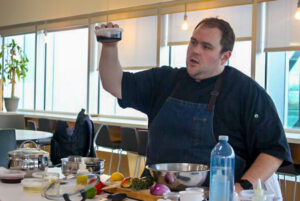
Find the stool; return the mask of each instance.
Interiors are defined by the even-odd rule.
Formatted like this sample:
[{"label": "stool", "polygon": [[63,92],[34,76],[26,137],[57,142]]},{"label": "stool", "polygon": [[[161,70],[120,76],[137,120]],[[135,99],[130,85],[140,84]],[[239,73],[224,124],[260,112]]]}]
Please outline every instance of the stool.
[{"label": "stool", "polygon": [[287,175],[295,178],[294,184],[293,201],[296,201],[296,197],[297,183],[297,176],[299,176],[300,174],[300,165],[298,165],[292,164],[287,166],[281,167],[276,172],[278,176],[281,175],[283,175],[284,177],[284,200],[287,200],[286,197],[286,179],[285,177]]},{"label": "stool", "polygon": [[[121,160],[121,156],[122,150],[120,146],[121,141],[116,141],[112,142],[110,138],[110,135],[108,127],[105,125],[101,125],[96,134],[94,139],[94,143],[96,146],[96,147],[98,146],[111,149],[110,161],[109,166],[109,176],[111,173],[111,169],[113,157],[113,153],[115,149],[116,151],[117,149],[119,157],[117,171],[119,172]],[[96,151],[96,148],[95,149]]]}]

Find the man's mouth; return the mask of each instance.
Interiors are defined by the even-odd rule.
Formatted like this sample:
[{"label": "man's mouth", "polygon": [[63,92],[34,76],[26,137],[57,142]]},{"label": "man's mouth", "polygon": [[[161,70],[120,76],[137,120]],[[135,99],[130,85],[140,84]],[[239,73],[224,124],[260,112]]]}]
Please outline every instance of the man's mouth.
[{"label": "man's mouth", "polygon": [[193,64],[199,64],[199,61],[195,59],[191,58],[193,59],[190,59],[190,62]]}]

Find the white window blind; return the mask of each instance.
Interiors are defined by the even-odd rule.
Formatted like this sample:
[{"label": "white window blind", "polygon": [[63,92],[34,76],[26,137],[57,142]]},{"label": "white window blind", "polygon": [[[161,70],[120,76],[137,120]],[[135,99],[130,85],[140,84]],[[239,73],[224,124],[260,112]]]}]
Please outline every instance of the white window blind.
[{"label": "white window blind", "polygon": [[219,8],[204,10],[197,11],[187,12],[189,28],[186,32],[181,29],[181,25],[183,21],[184,13],[177,13],[169,15],[169,32],[168,43],[189,41],[193,31],[195,27],[202,19],[210,17],[217,17],[225,20],[229,22],[234,30],[236,38],[245,37],[251,37],[252,12],[252,5],[241,5],[243,6],[238,6]]},{"label": "white window blind", "polygon": [[296,12],[297,6],[297,0],[279,0],[275,1],[269,2],[267,4],[266,36],[266,42],[265,46],[267,52],[269,48],[282,48],[282,49],[290,47],[300,46],[300,20],[296,20],[294,16]]},{"label": "white window blind", "polygon": [[[157,37],[157,16],[151,16],[147,17],[144,17],[128,19],[125,20],[113,21],[113,23],[118,24],[123,30],[122,36],[122,40],[119,42],[118,47],[119,59],[122,67],[131,67],[152,66],[156,66],[156,59]],[[99,42],[100,51],[102,46]]]}]

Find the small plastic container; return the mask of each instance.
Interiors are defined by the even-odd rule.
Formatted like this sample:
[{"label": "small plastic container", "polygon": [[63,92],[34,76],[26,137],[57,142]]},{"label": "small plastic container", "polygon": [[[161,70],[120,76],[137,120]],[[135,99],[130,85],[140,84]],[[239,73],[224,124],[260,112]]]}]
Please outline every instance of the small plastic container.
[{"label": "small plastic container", "polygon": [[180,197],[179,193],[173,192],[168,192],[163,194],[164,199],[174,201],[178,201]]},{"label": "small plastic container", "polygon": [[188,190],[190,191],[181,191],[179,192],[180,196],[180,201],[203,201],[205,200],[204,195],[204,193],[203,192]]},{"label": "small plastic container", "polygon": [[189,191],[198,191],[204,193],[204,189],[199,187],[189,187],[184,190]]},{"label": "small plastic container", "polygon": [[[240,193],[241,197],[240,195],[240,200],[243,201],[251,201],[254,195],[254,190],[242,190]],[[274,193],[266,191],[264,191],[264,195],[266,196],[266,201],[273,201],[275,195],[274,194]]]},{"label": "small plastic container", "polygon": [[26,178],[22,181],[23,187],[23,191],[29,193],[41,193],[43,180],[38,178]]},{"label": "small plastic container", "polygon": [[26,173],[24,171],[12,170],[4,170],[0,172],[0,178],[1,182],[6,183],[20,183],[21,181],[24,177]]},{"label": "small plastic container", "polygon": [[123,29],[121,28],[95,28],[95,32],[96,36],[98,42],[105,43],[111,43],[119,41],[122,39],[122,33]]}]

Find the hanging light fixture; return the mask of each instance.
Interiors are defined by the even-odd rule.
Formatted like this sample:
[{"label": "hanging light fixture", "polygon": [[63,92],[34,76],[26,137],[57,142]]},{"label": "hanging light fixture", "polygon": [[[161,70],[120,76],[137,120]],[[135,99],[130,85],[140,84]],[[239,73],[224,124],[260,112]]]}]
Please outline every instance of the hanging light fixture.
[{"label": "hanging light fixture", "polygon": [[42,32],[44,32],[44,43],[46,44],[48,41],[47,30],[46,29]]},{"label": "hanging light fixture", "polygon": [[298,20],[300,20],[300,0],[298,0],[296,13],[295,14],[295,18]]},{"label": "hanging light fixture", "polygon": [[182,31],[183,30],[187,30],[188,28],[187,15],[186,11],[187,13],[187,4],[185,3],[184,19],[184,20],[181,26]]}]

